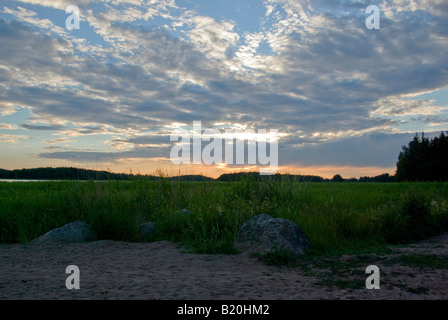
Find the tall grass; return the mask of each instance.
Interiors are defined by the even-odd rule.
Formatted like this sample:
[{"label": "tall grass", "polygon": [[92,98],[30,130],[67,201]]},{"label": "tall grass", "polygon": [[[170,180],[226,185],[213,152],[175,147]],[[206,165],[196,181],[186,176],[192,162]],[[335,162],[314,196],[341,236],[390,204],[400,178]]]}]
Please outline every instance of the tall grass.
[{"label": "tall grass", "polygon": [[[289,219],[298,224],[310,237],[313,252],[318,254],[362,250],[374,250],[388,243],[406,243],[448,230],[448,183],[310,183],[291,179],[286,176],[279,181],[269,180],[258,182],[249,177],[241,182],[196,182],[170,181],[162,177],[159,181],[57,182],[29,182],[0,183],[0,243],[25,243],[52,229],[76,220],[83,220],[90,224],[98,238],[125,241],[141,241],[138,228],[140,223],[152,221],[157,224],[157,234],[155,240],[169,240],[174,241],[196,252],[205,253],[235,253],[234,243],[241,225],[246,219],[261,213]],[[190,214],[181,211],[185,208],[189,210]]]}]

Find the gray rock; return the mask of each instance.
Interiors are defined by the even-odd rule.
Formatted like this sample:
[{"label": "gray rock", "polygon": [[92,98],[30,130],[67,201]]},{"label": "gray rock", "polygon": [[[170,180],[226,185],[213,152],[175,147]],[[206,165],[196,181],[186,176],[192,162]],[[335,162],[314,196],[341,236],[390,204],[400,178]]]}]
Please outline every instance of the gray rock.
[{"label": "gray rock", "polygon": [[90,227],[87,223],[80,221],[76,221],[67,224],[62,227],[54,229],[48,232],[40,237],[33,240],[32,243],[53,242],[78,242],[76,243],[92,241],[96,240],[96,236],[94,232],[90,228]]},{"label": "gray rock", "polygon": [[240,229],[238,240],[235,246],[242,252],[258,253],[263,254],[275,250],[285,250],[296,257],[302,255],[312,246],[308,237],[296,224],[289,220],[281,218],[274,218],[266,214],[260,214],[244,222]]},{"label": "gray rock", "polygon": [[153,240],[155,237],[157,233],[157,224],[154,222],[148,222],[140,225],[139,228],[140,235],[143,240]]}]

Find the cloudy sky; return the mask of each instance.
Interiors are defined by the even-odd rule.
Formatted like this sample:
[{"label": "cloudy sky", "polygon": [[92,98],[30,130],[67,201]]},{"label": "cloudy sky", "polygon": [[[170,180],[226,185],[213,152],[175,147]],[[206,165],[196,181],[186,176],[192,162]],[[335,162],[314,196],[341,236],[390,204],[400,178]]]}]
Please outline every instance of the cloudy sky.
[{"label": "cloudy sky", "polygon": [[[152,173],[158,169],[185,174],[199,173],[214,177],[221,173],[257,169],[252,165],[175,165],[170,162],[171,135],[176,128],[191,130],[194,121],[201,121],[203,129],[278,130],[278,159],[280,171],[329,177],[338,174],[348,178],[388,173],[393,174],[399,152],[417,132],[433,136],[448,128],[448,0],[430,0],[353,1],[347,0],[92,0],[2,0],[0,4],[0,168],[15,169],[49,166],[69,166],[118,172]],[[80,10],[80,29],[68,30],[66,7],[75,4]],[[380,10],[380,29],[368,29],[366,7],[376,5]]]}]

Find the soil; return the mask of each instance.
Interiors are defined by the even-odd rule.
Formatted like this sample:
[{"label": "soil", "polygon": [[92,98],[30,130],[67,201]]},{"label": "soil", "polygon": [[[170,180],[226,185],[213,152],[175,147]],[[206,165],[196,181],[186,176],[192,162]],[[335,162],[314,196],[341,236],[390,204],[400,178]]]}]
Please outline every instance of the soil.
[{"label": "soil", "polygon": [[[87,243],[19,244],[0,245],[0,300],[31,299],[59,299],[182,300],[265,300],[327,300],[342,299],[395,300],[426,299],[431,300],[448,299],[448,233],[433,238],[406,246],[393,246],[388,254],[348,255],[336,257],[316,257],[288,267],[268,266],[255,257],[244,253],[231,255],[216,255],[187,253],[172,242],[134,243],[111,241],[96,241]],[[366,289],[367,274],[365,269],[370,265],[377,265],[380,271],[380,289]],[[71,274],[65,271],[70,264],[79,267],[79,289],[67,289],[66,280]]]}]

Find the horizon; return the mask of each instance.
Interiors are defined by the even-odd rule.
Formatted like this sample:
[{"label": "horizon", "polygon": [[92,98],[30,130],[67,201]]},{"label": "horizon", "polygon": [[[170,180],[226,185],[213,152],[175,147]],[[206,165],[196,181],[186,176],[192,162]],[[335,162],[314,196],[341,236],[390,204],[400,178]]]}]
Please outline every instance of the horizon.
[{"label": "horizon", "polygon": [[[144,174],[130,170],[127,172],[115,172],[107,170],[98,170],[85,168],[75,167],[37,167],[31,168],[9,169],[0,168],[0,170],[15,171],[27,170],[50,169],[55,169],[64,168],[82,170],[97,172],[104,172],[114,174],[120,174],[138,176],[138,175],[147,176],[151,176],[156,177],[161,175],[167,177],[194,176],[202,176],[208,178],[217,179],[223,175],[234,175],[243,173],[250,174],[261,174],[257,171],[238,171],[222,173],[217,176],[211,176],[206,173],[191,174],[187,172],[183,173],[178,172],[177,174],[169,174],[165,171],[157,170],[153,172]],[[338,173],[325,177],[313,174],[305,174],[286,172],[278,172],[274,175],[280,174],[279,175],[305,176],[309,176],[331,180],[334,176],[338,175]],[[345,177],[341,175],[341,177],[347,180],[352,179],[358,179],[366,177],[371,178],[382,175],[388,174],[391,176],[395,176],[395,174],[390,174],[385,172],[375,176],[366,176],[366,175],[358,177]]]},{"label": "horizon", "polygon": [[[278,130],[278,172],[318,176],[329,179],[338,174],[345,178],[373,177],[386,173],[394,176],[400,151],[418,132],[433,137],[448,129],[448,87],[446,49],[448,45],[448,6],[445,0],[364,1],[224,0],[99,1],[93,0],[71,1],[3,0],[0,11],[0,166],[6,169],[46,167],[80,167],[91,170],[150,174],[159,170],[217,177],[221,174],[262,170],[261,165],[247,161],[243,165],[234,163],[174,165],[169,153],[178,142],[170,141],[170,135],[180,128],[191,133],[194,121],[202,121],[205,128],[218,130]],[[75,11],[66,10],[74,4],[79,10],[79,26]],[[378,14],[370,10],[372,5],[378,8]],[[235,135],[236,142],[247,138]]]}]

